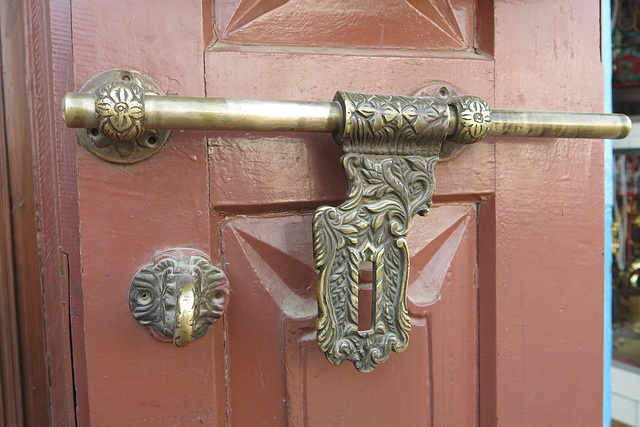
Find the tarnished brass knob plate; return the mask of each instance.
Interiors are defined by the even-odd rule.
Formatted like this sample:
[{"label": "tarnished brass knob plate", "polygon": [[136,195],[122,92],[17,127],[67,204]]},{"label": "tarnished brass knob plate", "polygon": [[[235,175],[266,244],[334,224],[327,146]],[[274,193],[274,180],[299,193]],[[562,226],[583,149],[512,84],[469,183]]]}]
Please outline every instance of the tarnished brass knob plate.
[{"label": "tarnished brass knob plate", "polygon": [[[432,81],[419,86],[410,93],[410,96],[432,98],[440,98],[446,101],[453,108],[459,108],[460,102],[464,99],[469,99],[473,97],[464,97],[465,93],[453,84],[443,81]],[[458,128],[462,125],[455,120],[451,120],[451,125],[447,130],[447,137],[442,144],[439,156],[439,163],[443,163],[458,157],[469,144],[459,141],[457,137],[451,137],[456,133],[461,134]],[[455,109],[456,119],[458,120],[461,118]],[[491,127],[483,127],[488,131]],[[486,112],[491,116],[490,110]]]},{"label": "tarnished brass knob plate", "polygon": [[[162,148],[170,134],[170,130],[154,129],[145,130],[145,121],[144,98],[148,96],[164,95],[164,93],[153,79],[139,72],[133,70],[115,69],[100,73],[88,80],[79,92],[95,94],[95,114],[94,121],[98,126],[77,129],[77,135],[80,142],[87,150],[104,160],[108,162],[126,164],[135,163],[150,157]],[[66,103],[74,100],[65,100]]]},{"label": "tarnished brass knob plate", "polygon": [[193,249],[179,248],[164,251],[155,256],[152,263],[144,266],[136,274],[131,283],[129,295],[129,303],[132,314],[142,325],[149,327],[153,337],[165,342],[172,342],[179,347],[184,347],[193,339],[199,338],[207,332],[209,326],[225,313],[228,303],[230,290],[228,280],[222,271],[211,264],[209,259],[203,252]]}]

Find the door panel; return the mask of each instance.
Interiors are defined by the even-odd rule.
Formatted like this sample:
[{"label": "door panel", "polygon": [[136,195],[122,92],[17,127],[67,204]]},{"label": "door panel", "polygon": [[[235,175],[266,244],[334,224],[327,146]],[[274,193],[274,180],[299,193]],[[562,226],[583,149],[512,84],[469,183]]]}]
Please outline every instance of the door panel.
[{"label": "door panel", "polygon": [[[105,426],[145,424],[154,425],[170,425],[180,422],[184,425],[214,425],[225,418],[224,399],[224,357],[220,324],[203,340],[195,341],[184,353],[153,339],[147,330],[135,321],[128,308],[128,290],[130,282],[139,268],[148,263],[156,252],[170,247],[191,246],[209,253],[215,259],[218,254],[209,250],[208,169],[205,134],[201,132],[174,132],[172,140],[160,157],[129,167],[109,164],[82,150],[78,151],[80,243],[84,305],[84,329],[85,347],[75,351],[86,351],[87,382],[77,379],[78,393],[89,394],[89,420],[78,420],[79,425]],[[126,66],[153,74],[165,92],[204,96],[201,18],[201,5],[195,2],[162,2],[162,8],[147,2],[130,2],[125,7],[117,2],[73,1],[72,6],[74,53],[74,71],[77,89],[90,76],[104,69]]]},{"label": "door panel", "polygon": [[[165,148],[149,160],[123,167],[105,163],[82,149],[77,149],[81,276],[82,298],[84,329],[74,328],[74,354],[86,354],[86,366],[75,367],[77,395],[90,397],[78,425],[331,425],[336,424],[461,425],[503,425],[599,424],[602,308],[600,304],[601,149],[597,143],[490,139],[465,149],[460,155],[437,166],[435,205],[427,218],[415,218],[408,239],[412,257],[408,301],[412,325],[408,350],[393,355],[370,374],[360,374],[349,364],[331,366],[317,347],[314,334],[316,274],[312,260],[311,214],[318,206],[343,202],[346,187],[339,161],[340,151],[328,134],[174,131]],[[330,101],[336,90],[407,95],[433,80],[443,80],[500,108],[599,109],[601,75],[597,37],[598,3],[578,0],[531,2],[491,1],[394,1],[403,19],[390,13],[372,14],[383,2],[314,2],[314,8],[301,1],[139,1],[126,3],[71,0],[75,88],[79,88],[91,75],[110,68],[127,67],[152,75],[168,95]],[[173,247],[192,247],[206,252],[228,274],[232,291],[227,316],[183,350],[155,340],[128,313],[128,286],[135,273],[159,251]],[[336,32],[322,33],[329,14]]]},{"label": "door panel", "polygon": [[[311,216],[290,213],[344,200],[345,182],[339,164],[339,151],[329,135],[209,133],[206,154],[203,132],[174,132],[169,145],[154,158],[134,166],[110,166],[81,151],[79,159],[79,192],[84,276],[86,348],[91,420],[95,426],[114,422],[163,424],[173,422],[216,424],[227,418],[232,425],[304,425],[324,425],[336,421],[353,424],[370,416],[370,422],[400,420],[410,426],[425,420],[470,425],[477,423],[477,382],[476,227],[474,205],[438,206],[427,219],[417,218],[409,238],[413,269],[408,300],[413,325],[412,344],[404,354],[393,356],[375,372],[364,377],[347,364],[335,368],[326,361],[314,340],[316,270],[312,263]],[[493,63],[488,57],[465,54],[461,58],[371,57],[364,55],[257,53],[212,50],[197,56],[203,45],[194,31],[173,40],[170,34],[197,27],[198,9],[193,5],[162,12],[153,25],[133,27],[133,15],[145,13],[142,6],[125,17],[105,4],[99,15],[79,3],[74,10],[74,33],[79,51],[75,71],[78,84],[98,70],[127,63],[154,76],[167,93],[275,99],[329,100],[337,89],[384,93],[409,94],[437,75],[491,100]],[[158,251],[173,246],[190,246],[210,252],[214,261],[223,259],[232,285],[231,307],[224,325],[215,324],[207,335],[181,351],[154,340],[129,316],[126,300],[128,285],[135,272]],[[438,194],[463,200],[478,200],[493,190],[492,146],[488,144],[472,147],[455,160],[455,170],[444,163],[438,169]],[[111,20],[118,21],[123,34],[149,41],[141,52],[129,56],[89,37],[94,33],[108,33]],[[443,285],[443,300],[433,305],[424,302]],[[174,45],[168,60],[151,54]],[[467,169],[478,178],[471,183],[458,175]],[[281,212],[277,215],[246,217],[237,214]],[[451,307],[465,307],[462,315],[455,315]]]},{"label": "door panel", "polygon": [[[497,271],[496,290],[498,335],[495,353],[502,368],[497,370],[498,410],[505,425],[541,425],[553,415],[554,420],[545,424],[602,425],[603,363],[603,265],[604,247],[604,146],[601,141],[569,140],[549,140],[545,143],[529,139],[507,140],[496,143],[496,207]],[[568,1],[550,1],[522,4],[502,2],[496,4],[501,36],[496,43],[496,104],[509,108],[527,104],[531,109],[602,111],[603,69],[598,50],[600,43],[598,32],[585,29],[587,22],[596,27],[599,17],[598,2]],[[527,27],[522,27],[522,16],[530,17]],[[542,392],[544,386],[553,393]],[[584,397],[575,401],[576,393]],[[540,31],[538,25],[543,25],[546,31]],[[536,417],[532,413],[548,413]],[[564,400],[558,396],[573,396]],[[524,30],[528,37],[520,37]]]},{"label": "door panel", "polygon": [[[431,210],[429,217],[415,219],[408,241],[412,267],[411,282],[408,292],[408,303],[412,326],[410,346],[401,356],[391,357],[370,374],[364,375],[356,371],[349,362],[337,367],[330,365],[318,348],[315,336],[316,302],[315,293],[318,276],[313,264],[311,226],[312,214],[292,214],[281,216],[238,217],[228,221],[223,228],[223,245],[227,270],[236,303],[227,313],[231,423],[235,425],[330,425],[337,422],[346,425],[377,425],[395,422],[404,425],[420,425],[436,416],[450,425],[473,425],[477,423],[477,289],[475,285],[477,227],[474,204],[437,206]],[[432,304],[442,286],[442,298],[437,304]],[[456,406],[446,403],[455,397]]]},{"label": "door panel", "polygon": [[254,45],[258,44],[335,47],[440,50],[464,51],[473,48],[475,2],[460,0],[440,0],[433,2],[414,0],[362,1],[268,0],[223,0],[215,3],[215,24],[219,42]]}]

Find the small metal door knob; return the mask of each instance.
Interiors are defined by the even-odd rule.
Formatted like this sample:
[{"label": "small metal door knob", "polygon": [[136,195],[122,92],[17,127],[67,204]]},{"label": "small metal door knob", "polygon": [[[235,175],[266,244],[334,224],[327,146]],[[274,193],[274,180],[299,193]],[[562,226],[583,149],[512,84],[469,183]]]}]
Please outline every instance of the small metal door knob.
[{"label": "small metal door knob", "polygon": [[171,341],[178,347],[187,346],[192,339],[199,338],[207,332],[209,326],[225,313],[228,304],[230,289],[227,278],[221,270],[212,265],[206,254],[198,250],[178,248],[164,251],[154,257],[153,262],[141,268],[136,274],[131,283],[129,295],[129,305],[134,318],[143,325],[148,327],[155,338],[167,342]]}]

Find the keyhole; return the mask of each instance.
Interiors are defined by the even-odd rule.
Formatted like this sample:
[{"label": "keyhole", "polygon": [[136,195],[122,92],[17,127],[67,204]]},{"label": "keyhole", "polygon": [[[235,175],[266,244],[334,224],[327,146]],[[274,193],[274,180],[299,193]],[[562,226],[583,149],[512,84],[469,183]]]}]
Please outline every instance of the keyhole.
[{"label": "keyhole", "polygon": [[373,315],[372,317],[374,303],[373,276],[373,263],[370,261],[364,261],[359,264],[358,275],[358,331],[367,331],[373,329]]}]

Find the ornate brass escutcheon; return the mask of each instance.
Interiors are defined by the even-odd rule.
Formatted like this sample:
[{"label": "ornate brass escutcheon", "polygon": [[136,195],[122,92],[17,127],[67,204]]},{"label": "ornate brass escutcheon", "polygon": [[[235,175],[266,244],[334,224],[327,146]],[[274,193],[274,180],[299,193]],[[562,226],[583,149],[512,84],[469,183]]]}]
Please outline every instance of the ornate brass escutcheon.
[{"label": "ornate brass escutcheon", "polygon": [[230,290],[228,280],[222,271],[211,264],[209,259],[203,252],[184,248],[164,251],[155,256],[152,263],[141,268],[136,274],[130,286],[129,303],[132,314],[141,324],[148,327],[155,338],[167,342],[172,341],[177,347],[183,347],[189,344],[192,339],[198,338],[205,334],[209,326],[224,314],[228,303]]},{"label": "ornate brass escutcheon", "polygon": [[[401,352],[407,348],[410,325],[406,300],[409,260],[406,238],[413,215],[427,215],[435,188],[434,168],[439,158],[452,157],[463,145],[474,143],[488,135],[566,138],[623,138],[629,134],[632,122],[625,115],[490,109],[484,101],[474,96],[459,96],[443,84],[426,96],[393,96],[338,92],[332,102],[282,101],[165,96],[151,84],[152,80],[135,71],[113,70],[98,76],[84,86],[82,93],[67,93],[63,104],[64,118],[68,127],[80,128],[78,136],[86,148],[107,161],[129,163],[147,158],[163,144],[161,129],[183,129],[330,132],[343,151],[342,162],[348,183],[346,202],[337,207],[321,207],[314,213],[313,228],[315,265],[319,269],[317,334],[319,346],[333,365],[350,360],[360,372],[369,372],[389,357],[391,351]],[[200,267],[202,257],[185,257],[160,261],[141,269],[133,283],[130,298],[133,315],[154,331],[169,336],[180,346],[205,332],[207,325],[222,313],[228,292],[223,273],[212,267]],[[358,315],[358,272],[363,263],[372,265],[372,323],[360,330]],[[225,298],[199,303],[197,296],[208,295],[215,287]],[[171,315],[163,317],[158,312],[161,305]],[[195,277],[206,277],[214,281],[209,284]],[[152,295],[163,295],[160,299],[145,299]],[[190,330],[189,318],[195,319]]]},{"label": "ornate brass escutcheon", "polygon": [[[313,223],[315,264],[320,271],[318,291],[319,315],[317,322],[319,346],[332,364],[339,364],[346,360],[352,361],[360,372],[369,372],[389,357],[391,351],[402,352],[407,348],[410,325],[406,304],[406,295],[409,267],[409,256],[406,239],[411,219],[415,214],[427,215],[435,188],[434,169],[449,132],[457,143],[472,143],[487,135],[491,125],[491,113],[485,102],[475,97],[458,98],[451,101],[459,119],[453,130],[448,132],[453,123],[449,113],[449,104],[446,99],[372,95],[338,92],[336,99],[343,108],[345,120],[342,132],[333,136],[344,152],[342,162],[348,182],[347,201],[338,207],[321,207],[316,211]],[[373,301],[371,326],[359,331],[358,306],[358,278],[359,264],[370,261],[373,266]]]}]

